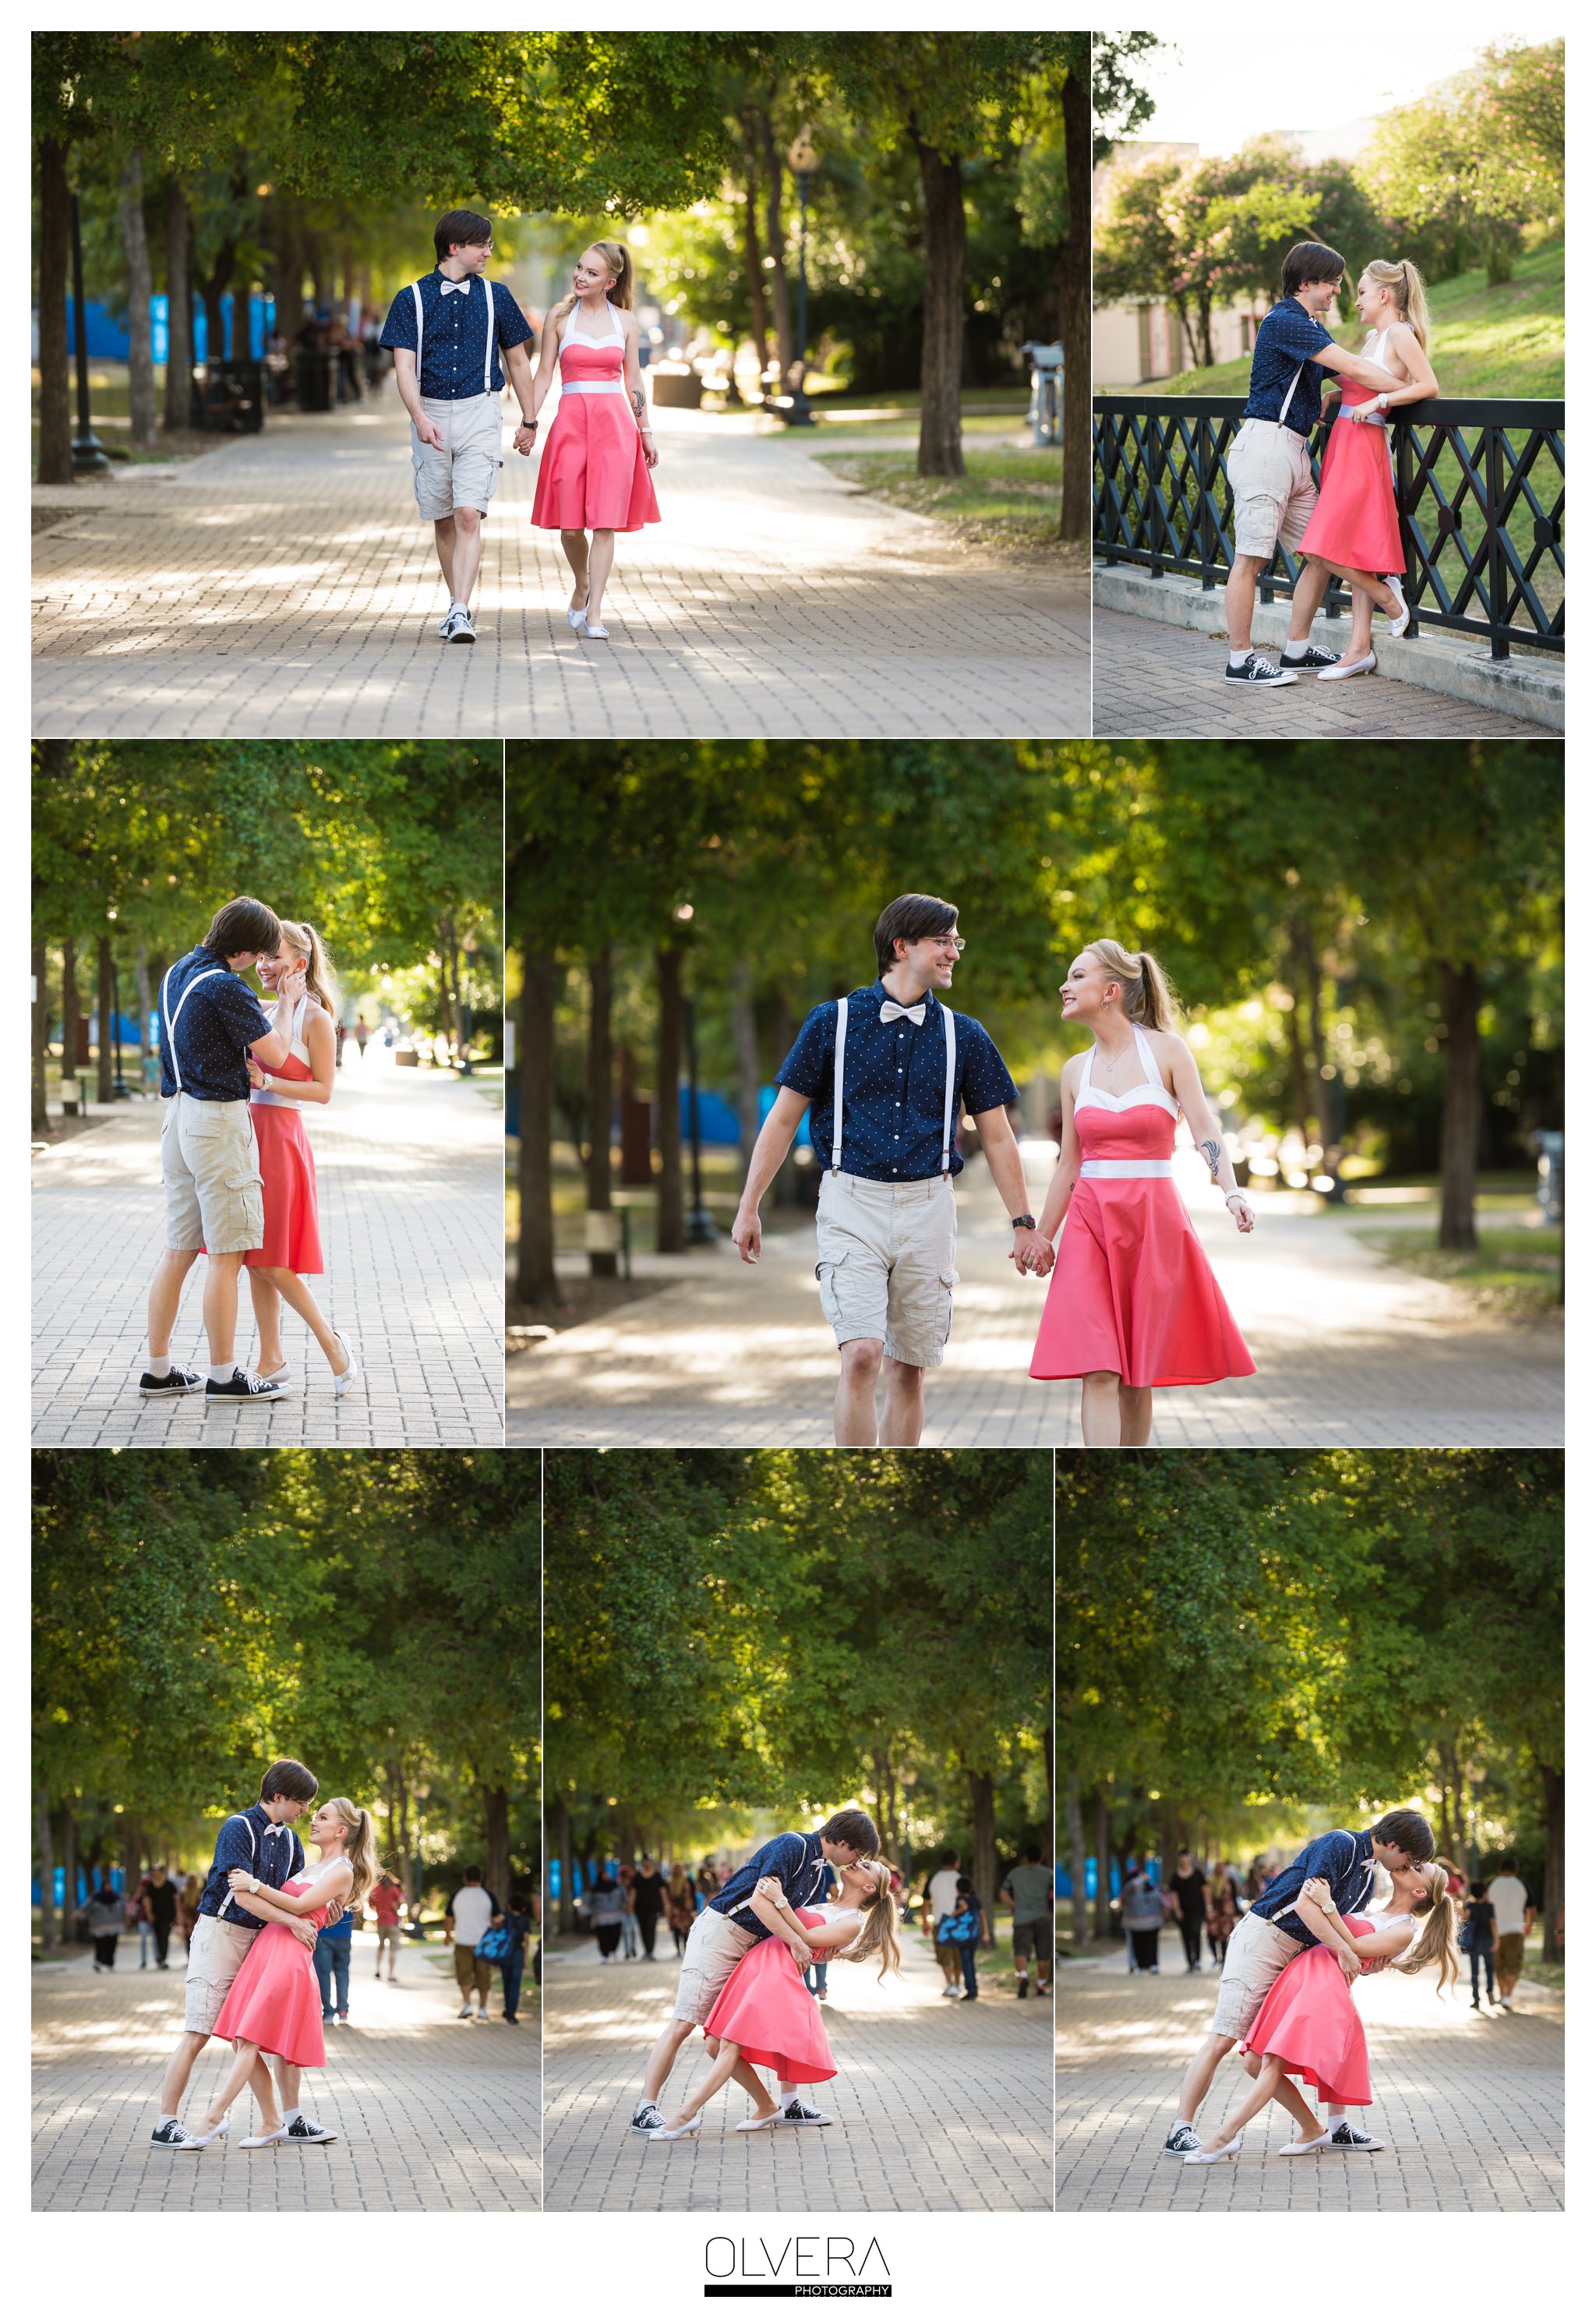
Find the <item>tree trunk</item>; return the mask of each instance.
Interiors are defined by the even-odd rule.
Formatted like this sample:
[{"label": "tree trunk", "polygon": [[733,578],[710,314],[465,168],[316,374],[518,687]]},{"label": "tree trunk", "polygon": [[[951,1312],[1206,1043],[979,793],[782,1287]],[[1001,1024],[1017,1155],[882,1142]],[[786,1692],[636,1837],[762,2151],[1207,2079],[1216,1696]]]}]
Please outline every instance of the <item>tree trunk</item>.
[{"label": "tree trunk", "polygon": [[1454,1802],[1454,1792],[1457,1771],[1455,1748],[1448,1739],[1437,1738],[1437,1746],[1444,1848],[1452,1864],[1466,1871],[1461,1806]]},{"label": "tree trunk", "polygon": [[1199,294],[1197,299],[1198,330],[1202,366],[1214,366],[1212,331],[1213,300],[1210,296]]},{"label": "tree trunk", "polygon": [[971,1805],[973,1840],[971,1873],[989,1929],[992,1926],[996,1905],[998,1866],[996,1842],[994,1780],[991,1774],[965,1768]]},{"label": "tree trunk", "polygon": [[112,954],[109,935],[101,934],[98,939],[98,984],[97,1098],[101,1104],[110,1104],[114,1096],[114,1052],[116,1026],[114,1006]]},{"label": "tree trunk", "polygon": [[745,1171],[759,1129],[759,1105],[761,1075],[753,997],[753,962],[746,956],[734,965],[732,982],[731,1022],[737,1068],[740,1139]]},{"label": "tree trunk", "polygon": [[518,1248],[517,1296],[530,1308],[551,1307],[557,1301],[553,1162],[556,1025],[557,968],[553,955],[523,956],[522,1031],[519,1071],[519,1237]]},{"label": "tree trunk", "polygon": [[142,942],[135,951],[135,982],[139,1008],[139,1043],[141,1061],[152,1054],[150,1022],[151,1012],[151,977],[147,948]]},{"label": "tree trunk", "polygon": [[[613,1002],[612,949],[606,943],[596,949],[588,965],[590,999],[587,1064],[589,1140],[586,1205],[589,1213],[609,1213],[613,1206],[611,1176],[611,1141],[613,1092],[612,1006]],[[618,1271],[614,1250],[593,1248],[589,1252],[590,1274],[596,1278],[613,1278]]]},{"label": "tree trunk", "polygon": [[1444,961],[1440,964],[1444,1072],[1441,1147],[1441,1205],[1438,1247],[1470,1252],[1478,1247],[1474,1212],[1481,1096],[1479,1013],[1480,992],[1478,969],[1472,964],[1458,965]]},{"label": "tree trunk", "polygon": [[962,449],[960,391],[965,329],[965,279],[966,229],[960,159],[946,159],[910,130],[919,160],[925,218],[925,278],[918,473],[922,476],[960,476],[965,469]]},{"label": "tree trunk", "polygon": [[769,363],[769,339],[765,269],[759,227],[758,204],[759,194],[757,147],[745,114],[743,122],[745,154],[742,224],[743,258],[750,299],[751,333],[759,366],[761,396],[765,390],[764,373]]},{"label": "tree trunk", "polygon": [[1094,1798],[1096,1879],[1094,1906],[1094,1925],[1096,1937],[1104,1938],[1110,1935],[1110,1869],[1111,1851],[1109,1810],[1104,1796],[1098,1790]]},{"label": "tree trunk", "polygon": [[1327,1062],[1322,1010],[1320,966],[1310,922],[1305,912],[1293,914],[1291,931],[1303,996],[1315,1110],[1319,1138],[1321,1167],[1333,1179],[1339,1170],[1340,1149],[1335,1141],[1334,1079]]},{"label": "tree trunk", "polygon": [[1291,998],[1284,1016],[1291,1087],[1292,1119],[1305,1147],[1309,1140],[1309,1115],[1306,1059],[1301,1026],[1301,996],[1292,988]]},{"label": "tree trunk", "polygon": [[663,1253],[676,1254],[685,1251],[684,1210],[680,1089],[683,1032],[682,950],[677,946],[658,947],[655,956],[658,1008],[656,1128],[660,1162],[656,1196],[656,1248]]},{"label": "tree trunk", "polygon": [[41,1786],[35,1792],[35,1827],[39,1873],[41,1952],[53,1951],[57,1944],[56,1911],[55,1894],[55,1856],[48,1795]]},{"label": "tree trunk", "polygon": [[63,1031],[62,1076],[64,1080],[76,1078],[79,1009],[75,941],[70,938],[64,940],[62,950]]},{"label": "tree trunk", "polygon": [[72,1918],[77,1904],[76,1889],[77,1857],[75,1814],[69,1802],[62,1808],[60,1860],[63,1879],[62,1935],[63,1943],[71,1943]]},{"label": "tree trunk", "polygon": [[47,1068],[47,1059],[48,1008],[47,947],[40,942],[31,948],[31,968],[36,986],[31,1021],[31,1103],[30,1133],[35,1140],[45,1138],[48,1129]]},{"label": "tree trunk", "polygon": [[414,1862],[410,1829],[410,1801],[409,1788],[402,1753],[396,1759],[400,1840],[400,1875],[408,1910],[412,1908],[422,1894],[418,1871]]},{"label": "tree trunk", "polygon": [[41,138],[39,148],[40,210],[38,270],[39,293],[39,431],[38,476],[40,484],[59,485],[73,481],[71,389],[67,322],[67,288],[70,258],[70,199],[66,142]]},{"label": "tree trunk", "polygon": [[134,152],[124,162],[121,174],[121,221],[128,279],[130,440],[133,449],[153,449],[157,435],[157,407],[150,314],[151,270],[144,212],[142,157]]},{"label": "tree trunk", "polygon": [[483,1787],[485,1844],[485,1881],[502,1912],[508,1912],[508,1900],[511,1889],[510,1863],[509,1794],[505,1787],[489,1786]]},{"label": "tree trunk", "polygon": [[1561,1965],[1564,1952],[1557,1942],[1557,1931],[1565,1899],[1565,1780],[1563,1772],[1544,1764],[1540,1766],[1546,1840],[1546,1854],[1543,1889],[1542,1959],[1548,1965]]},{"label": "tree trunk", "polygon": [[773,261],[768,277],[782,390],[786,388],[796,354],[790,291],[785,266],[785,240],[782,215],[783,167],[776,144],[770,111],[765,107],[751,107],[751,117],[766,177],[766,252]]},{"label": "tree trunk", "polygon": [[168,182],[166,224],[166,287],[167,304],[167,356],[165,388],[164,429],[169,433],[187,431],[191,418],[193,350],[189,280],[190,250],[190,219],[184,184],[181,176],[174,176]]},{"label": "tree trunk", "polygon": [[1087,71],[1069,71],[1063,90],[1068,224],[1059,271],[1060,334],[1063,354],[1063,482],[1060,535],[1061,541],[1084,543],[1090,538],[1092,521],[1091,304],[1091,88]]},{"label": "tree trunk", "polygon": [[1072,1943],[1083,1950],[1090,1946],[1092,1935],[1092,1917],[1086,1882],[1087,1858],[1078,1771],[1071,1771],[1065,1774],[1065,1810],[1071,1878]]},{"label": "tree trunk", "polygon": [[557,1929],[561,1934],[570,1935],[575,1930],[575,1900],[573,1886],[573,1859],[571,1825],[569,1807],[563,1795],[555,1799],[555,1847],[558,1857],[560,1878]]}]

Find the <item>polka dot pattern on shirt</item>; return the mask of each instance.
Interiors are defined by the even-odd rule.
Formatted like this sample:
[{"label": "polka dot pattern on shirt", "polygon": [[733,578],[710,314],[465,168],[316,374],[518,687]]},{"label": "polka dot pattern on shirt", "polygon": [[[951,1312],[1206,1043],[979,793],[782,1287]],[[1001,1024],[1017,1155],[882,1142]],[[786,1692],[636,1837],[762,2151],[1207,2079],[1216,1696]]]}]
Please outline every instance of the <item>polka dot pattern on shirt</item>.
[{"label": "polka dot pattern on shirt", "polygon": [[[928,991],[922,1025],[905,1016],[883,1025],[880,1016],[886,992],[879,982],[850,993],[844,1085],[843,1169],[849,1174],[886,1182],[902,1182],[940,1174],[946,1070],[942,1005]],[[834,1059],[838,1004],[828,1000],[811,1010],[775,1079],[811,1100],[809,1140],[820,1163],[829,1169],[832,1151]],[[1019,1093],[991,1037],[975,1019],[955,1013],[956,1043],[954,1118],[950,1174],[964,1167],[957,1147],[957,1119],[961,1105],[972,1117],[1016,1102]]]}]

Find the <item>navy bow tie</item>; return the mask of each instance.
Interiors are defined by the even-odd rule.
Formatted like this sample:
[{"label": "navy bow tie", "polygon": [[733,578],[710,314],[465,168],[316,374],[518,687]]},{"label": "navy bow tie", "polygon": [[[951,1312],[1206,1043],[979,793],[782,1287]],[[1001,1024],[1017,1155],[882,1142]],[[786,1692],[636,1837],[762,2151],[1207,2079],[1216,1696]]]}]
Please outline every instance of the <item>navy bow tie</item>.
[{"label": "navy bow tie", "polygon": [[886,1024],[898,1017],[907,1017],[917,1026],[923,1025],[926,1010],[924,1001],[914,1007],[904,1006],[888,999],[882,1004],[880,1013],[880,1023]]}]

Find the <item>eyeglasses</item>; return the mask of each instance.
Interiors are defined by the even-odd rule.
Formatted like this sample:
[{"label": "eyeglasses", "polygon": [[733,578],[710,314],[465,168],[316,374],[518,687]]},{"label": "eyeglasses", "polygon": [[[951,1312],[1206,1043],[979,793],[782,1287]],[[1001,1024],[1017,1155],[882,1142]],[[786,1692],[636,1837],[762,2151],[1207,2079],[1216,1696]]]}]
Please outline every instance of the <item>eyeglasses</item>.
[{"label": "eyeglasses", "polygon": [[940,948],[951,950],[957,954],[961,954],[965,948],[965,941],[960,935],[950,937],[935,937],[927,940]]}]

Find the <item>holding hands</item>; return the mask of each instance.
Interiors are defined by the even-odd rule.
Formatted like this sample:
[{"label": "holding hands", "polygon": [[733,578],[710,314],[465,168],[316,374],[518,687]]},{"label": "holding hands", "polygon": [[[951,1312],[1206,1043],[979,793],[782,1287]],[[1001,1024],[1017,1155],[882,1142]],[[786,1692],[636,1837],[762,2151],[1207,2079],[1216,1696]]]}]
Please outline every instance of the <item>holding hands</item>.
[{"label": "holding hands", "polygon": [[1051,1272],[1056,1254],[1052,1244],[1038,1233],[1028,1229],[1018,1231],[1009,1256],[1021,1274],[1033,1274],[1045,1278]]},{"label": "holding hands", "polygon": [[513,438],[512,446],[516,453],[525,456],[528,455],[535,444],[538,427],[537,420],[522,421],[518,426]]}]

